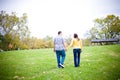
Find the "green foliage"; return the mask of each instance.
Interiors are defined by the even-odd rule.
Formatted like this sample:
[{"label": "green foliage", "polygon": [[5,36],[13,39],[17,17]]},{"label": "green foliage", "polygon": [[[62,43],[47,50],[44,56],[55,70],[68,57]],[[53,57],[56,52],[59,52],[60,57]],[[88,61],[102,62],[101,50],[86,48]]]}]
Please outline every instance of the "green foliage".
[{"label": "green foliage", "polygon": [[[27,14],[24,13],[21,17],[19,17],[14,13],[13,12],[10,14],[6,13],[5,11],[1,11],[0,16],[0,49],[7,50],[23,49],[32,49],[47,48],[52,48],[53,46],[53,41],[52,37],[48,36],[47,36],[43,39],[39,39],[35,37],[30,37],[30,33],[29,29],[27,25]],[[9,46],[11,43],[12,47],[12,48],[9,49]]]},{"label": "green foliage", "polygon": [[66,45],[70,45],[72,38],[72,36],[70,35],[68,36],[66,36],[65,41]]},{"label": "green foliage", "polygon": [[18,17],[13,11],[11,14],[6,13],[5,11],[1,11],[0,16],[0,34],[2,37],[2,41],[0,37],[0,40],[1,42],[0,43],[1,47],[0,45],[0,49],[7,50],[9,49],[9,43],[13,44],[12,45],[12,49],[21,48],[21,49],[28,48],[28,44],[26,40],[30,37],[30,33],[29,29],[27,25],[27,14],[24,13],[22,17]]},{"label": "green foliage", "polygon": [[95,23],[93,28],[88,32],[89,37],[93,39],[97,38],[98,39],[102,39],[100,38],[104,39],[115,38],[119,38],[120,40],[120,17],[119,16],[111,15],[107,15],[107,17],[103,18],[98,18],[94,20]]},{"label": "green foliage", "polygon": [[120,45],[110,45],[108,46],[96,46],[84,47],[82,51],[81,58],[81,66],[77,68],[74,67],[73,60],[73,56],[72,49],[69,49],[67,52],[65,63],[65,68],[63,69],[58,69],[57,67],[56,56],[52,49],[44,49],[26,50],[13,51],[1,52],[0,55],[0,80],[57,80],[55,79],[60,80],[119,80],[120,78],[120,49]]},{"label": "green foliage", "polygon": [[0,34],[4,35],[5,34],[9,34],[12,30],[15,25],[16,27],[19,22],[19,19],[13,11],[11,15],[10,15],[4,11],[1,11],[0,16],[0,32],[1,30]]},{"label": "green foliage", "polygon": [[54,44],[53,46],[53,37],[47,36],[44,38],[43,39],[46,43],[46,48],[53,48]]},{"label": "green foliage", "polygon": [[91,40],[88,38],[84,39],[82,39],[82,45],[85,46],[90,46],[91,44]]}]

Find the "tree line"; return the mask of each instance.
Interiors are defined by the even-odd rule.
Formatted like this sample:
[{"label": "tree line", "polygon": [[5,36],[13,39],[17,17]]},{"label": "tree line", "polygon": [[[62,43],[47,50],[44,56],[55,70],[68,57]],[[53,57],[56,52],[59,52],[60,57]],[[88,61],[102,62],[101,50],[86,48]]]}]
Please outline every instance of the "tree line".
[{"label": "tree line", "polygon": [[[52,48],[53,46],[53,37],[47,36],[45,38],[39,39],[41,38],[31,37],[30,35],[30,31],[27,23],[28,21],[27,19],[28,17],[26,13],[23,13],[23,15],[19,17],[17,16],[15,12],[13,12],[10,14],[6,13],[5,11],[1,11],[0,14],[0,51],[1,49],[4,50],[8,50],[29,49],[33,49],[48,48]],[[118,16],[112,15],[108,15],[104,18],[105,17],[101,18],[96,18],[94,21],[94,26],[87,32],[85,36],[86,36],[86,39],[83,40],[83,45],[90,45],[90,40],[93,39],[101,39],[116,38],[120,39],[120,17]],[[66,44],[70,44],[71,38],[71,36],[69,36],[65,38]]]},{"label": "tree line", "polygon": [[94,27],[91,28],[87,33],[87,37],[91,39],[105,39],[116,38],[120,39],[120,17],[118,16],[116,16],[112,14],[113,15],[108,15],[104,18],[105,17],[101,18],[98,18],[94,20]]},{"label": "tree line", "polygon": [[13,12],[10,14],[6,13],[5,11],[1,11],[0,14],[0,49],[4,50],[8,50],[23,49],[35,49],[44,48],[53,47],[53,43],[52,38],[53,37],[47,36],[43,39],[39,39],[35,37],[31,37],[30,35],[30,31],[28,26],[27,23],[27,18],[28,18],[26,13],[22,13],[24,14],[20,17],[17,16],[15,12]]},{"label": "tree line", "polygon": [[[84,41],[85,45],[91,45],[91,40],[93,39],[97,40],[112,39],[118,39],[120,44],[120,17],[118,16],[116,16],[113,14],[109,15],[105,16],[107,17],[96,18],[94,21],[94,25],[88,32],[87,30],[85,37],[86,35],[86,39]],[[109,43],[112,44],[114,43]]]}]

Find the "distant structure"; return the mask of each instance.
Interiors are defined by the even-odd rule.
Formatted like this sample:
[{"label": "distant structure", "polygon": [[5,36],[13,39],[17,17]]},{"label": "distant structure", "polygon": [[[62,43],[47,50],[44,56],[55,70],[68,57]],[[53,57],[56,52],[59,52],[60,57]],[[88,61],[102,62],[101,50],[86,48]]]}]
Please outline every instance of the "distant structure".
[{"label": "distant structure", "polygon": [[102,45],[104,43],[108,44],[109,43],[119,44],[119,39],[115,38],[110,38],[112,39],[95,39],[91,40],[91,44],[92,43],[96,44],[96,42],[98,46],[98,44]]}]

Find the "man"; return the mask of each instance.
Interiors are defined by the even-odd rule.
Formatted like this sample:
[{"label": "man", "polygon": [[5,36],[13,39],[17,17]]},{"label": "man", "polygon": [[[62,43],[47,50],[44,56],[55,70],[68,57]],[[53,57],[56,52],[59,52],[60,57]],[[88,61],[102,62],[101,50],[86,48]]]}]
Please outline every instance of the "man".
[{"label": "man", "polygon": [[62,36],[62,31],[58,31],[58,36],[54,38],[54,52],[56,52],[56,56],[57,60],[58,68],[64,68],[64,63],[66,55],[65,51],[66,49],[64,40]]}]

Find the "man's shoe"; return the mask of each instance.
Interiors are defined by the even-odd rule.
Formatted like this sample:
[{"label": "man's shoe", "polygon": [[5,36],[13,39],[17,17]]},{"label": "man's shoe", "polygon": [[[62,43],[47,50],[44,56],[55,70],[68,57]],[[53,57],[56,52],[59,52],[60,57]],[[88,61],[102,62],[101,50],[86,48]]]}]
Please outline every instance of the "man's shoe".
[{"label": "man's shoe", "polygon": [[63,67],[65,66],[60,63],[59,65],[63,68],[65,68]]}]

